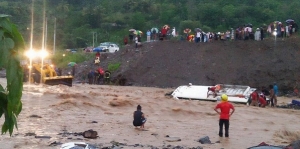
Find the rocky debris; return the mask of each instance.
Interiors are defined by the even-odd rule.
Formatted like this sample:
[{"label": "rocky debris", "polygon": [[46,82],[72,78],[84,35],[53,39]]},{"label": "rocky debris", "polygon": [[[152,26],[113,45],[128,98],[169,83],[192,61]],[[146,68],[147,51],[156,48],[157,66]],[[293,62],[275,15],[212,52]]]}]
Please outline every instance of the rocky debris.
[{"label": "rocky debris", "polygon": [[293,148],[291,149],[299,149],[300,147],[300,140],[295,140],[297,141],[293,141],[290,146]]},{"label": "rocky debris", "polygon": [[35,138],[48,139],[52,138],[49,136],[44,136],[36,135]]},{"label": "rocky debris", "polygon": [[89,138],[94,139],[98,137],[98,135],[97,131],[95,131],[91,129],[91,130],[84,131],[83,134],[82,134],[84,138]]},{"label": "rocky debris", "polygon": [[62,143],[60,142],[55,141],[51,143],[47,146],[55,146],[62,145]]},{"label": "rocky debris", "polygon": [[296,100],[292,100],[292,102],[288,104],[284,105],[281,105],[277,106],[278,108],[293,109],[300,110],[300,101]]},{"label": "rocky debris", "polygon": [[25,133],[25,136],[36,136],[36,134],[31,132],[27,132],[29,133]]},{"label": "rocky debris", "polygon": [[197,141],[200,142],[202,144],[212,144],[208,136],[206,136],[201,138]]},{"label": "rocky debris", "polygon": [[110,143],[113,145],[109,146],[102,146],[99,148],[104,149],[118,149],[126,147],[137,148],[158,149],[202,149],[204,148],[199,146],[195,147],[190,147],[175,145],[177,146],[172,145],[168,144],[170,145],[157,146],[149,145],[137,144],[129,145],[125,143],[121,143],[116,141],[112,141]]},{"label": "rocky debris", "polygon": [[278,108],[291,109],[300,110],[300,106],[299,105],[287,104],[288,105],[283,105],[277,106]]},{"label": "rocky debris", "polygon": [[58,133],[58,135],[61,135],[63,137],[67,137],[71,135],[76,136],[82,136],[83,134],[83,132],[68,132],[67,130],[63,130],[63,132],[62,133]]},{"label": "rocky debris", "polygon": [[72,139],[73,138],[69,136],[71,135],[76,136],[84,136],[82,137],[87,138],[94,139],[98,137],[98,135],[97,131],[95,131],[91,129],[83,132],[68,132],[67,130],[63,130],[63,132],[58,134],[59,135],[61,135],[63,137],[68,137],[68,139]]}]

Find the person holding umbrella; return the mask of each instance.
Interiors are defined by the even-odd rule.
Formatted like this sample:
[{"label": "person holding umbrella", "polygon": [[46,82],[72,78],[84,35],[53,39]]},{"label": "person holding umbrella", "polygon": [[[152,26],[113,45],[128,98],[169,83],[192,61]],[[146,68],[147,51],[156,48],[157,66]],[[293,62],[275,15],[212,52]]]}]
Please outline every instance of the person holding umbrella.
[{"label": "person holding umbrella", "polygon": [[129,30],[130,34],[129,32],[129,38],[131,44],[134,38],[134,33],[136,30],[135,29],[131,29]]},{"label": "person holding umbrella", "polygon": [[68,66],[72,67],[72,76],[75,76],[75,67],[78,65],[74,62],[70,62],[69,61]]}]

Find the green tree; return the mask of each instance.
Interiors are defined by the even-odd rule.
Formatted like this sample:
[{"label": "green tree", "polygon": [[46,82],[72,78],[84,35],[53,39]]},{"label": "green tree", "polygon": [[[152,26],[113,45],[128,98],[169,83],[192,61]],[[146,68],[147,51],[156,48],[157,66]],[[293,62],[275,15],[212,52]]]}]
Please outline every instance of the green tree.
[{"label": "green tree", "polygon": [[16,118],[20,113],[22,109],[22,104],[21,100],[23,85],[23,74],[18,57],[19,55],[19,51],[25,47],[23,39],[16,26],[10,22],[7,15],[0,15],[0,68],[5,68],[7,76],[7,87],[5,88],[0,84],[0,118],[3,114],[5,118],[4,124],[2,126],[2,134],[5,134],[8,130],[11,136],[15,125],[17,129],[17,122]]},{"label": "green tree", "polygon": [[146,20],[144,15],[142,13],[138,12],[134,14],[133,15],[131,19],[131,26],[136,29],[143,30],[145,25]]},{"label": "green tree", "polygon": [[192,31],[193,32],[195,28],[197,28],[201,27],[201,25],[199,21],[184,20],[186,21],[181,21],[179,27],[179,32],[182,33],[183,33],[183,30],[187,28],[190,28]]}]

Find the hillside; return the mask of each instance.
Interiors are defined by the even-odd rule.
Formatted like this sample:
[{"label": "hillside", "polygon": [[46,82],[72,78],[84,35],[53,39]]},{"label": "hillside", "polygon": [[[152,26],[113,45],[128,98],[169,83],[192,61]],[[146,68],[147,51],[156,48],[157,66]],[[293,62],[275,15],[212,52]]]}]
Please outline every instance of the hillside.
[{"label": "hillside", "polygon": [[[192,43],[184,41],[161,41],[146,43],[136,51],[134,45],[128,46],[114,54],[101,54],[101,67],[106,68],[109,63],[121,62],[121,66],[119,70],[113,74],[114,77],[121,74],[127,81],[127,85],[161,87],[176,87],[180,85],[191,83],[201,85],[213,85],[219,83],[246,85],[255,87],[267,86],[276,81],[281,89],[292,89],[299,80],[298,75],[300,71],[300,63],[299,53],[300,41],[298,37],[295,37],[284,40],[280,39],[269,39],[262,41],[215,41],[211,43]],[[91,65],[92,61],[83,63],[87,67],[80,66],[79,74],[76,79],[80,80],[85,73],[90,69],[96,69],[97,66]]]}]

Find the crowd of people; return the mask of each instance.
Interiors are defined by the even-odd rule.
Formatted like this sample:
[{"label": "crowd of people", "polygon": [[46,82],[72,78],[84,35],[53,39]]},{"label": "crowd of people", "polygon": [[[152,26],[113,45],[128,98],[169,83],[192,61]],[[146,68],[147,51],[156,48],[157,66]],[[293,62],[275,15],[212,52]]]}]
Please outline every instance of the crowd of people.
[{"label": "crowd of people", "polygon": [[269,103],[267,101],[266,97],[269,97],[269,100],[271,104],[271,107],[276,107],[277,105],[278,87],[276,83],[272,84],[274,85],[269,85],[269,88],[263,87],[260,89],[258,89],[251,93],[250,98],[251,103],[250,104],[251,106],[255,106],[264,107],[268,105]]},{"label": "crowd of people", "polygon": [[[232,28],[229,30],[217,32],[206,32],[196,27],[193,33],[191,29],[187,28],[183,30],[183,34],[179,36],[180,40],[199,43],[200,42],[211,42],[217,40],[225,41],[234,40],[257,40],[255,41],[264,40],[268,36],[275,36],[281,38],[287,38],[293,35],[298,29],[297,23],[293,20],[287,20],[285,26],[282,22],[276,21],[272,22],[267,26],[262,26],[255,29],[252,24],[247,24],[240,26],[236,28]],[[153,28],[146,31],[146,41],[149,42],[159,40],[164,40],[169,39],[173,37],[177,37],[179,34],[173,26],[172,30],[169,25],[164,25],[161,29]],[[141,40],[142,35],[143,37],[143,33],[137,35],[133,30],[129,35],[129,43],[135,42],[137,48]],[[124,45],[128,44],[128,38],[124,36]]]},{"label": "crowd of people", "polygon": [[90,71],[87,76],[88,76],[88,83],[91,84],[110,84],[111,81],[110,80],[111,72],[107,70],[105,72],[103,68],[99,67],[95,70],[90,70]]}]

